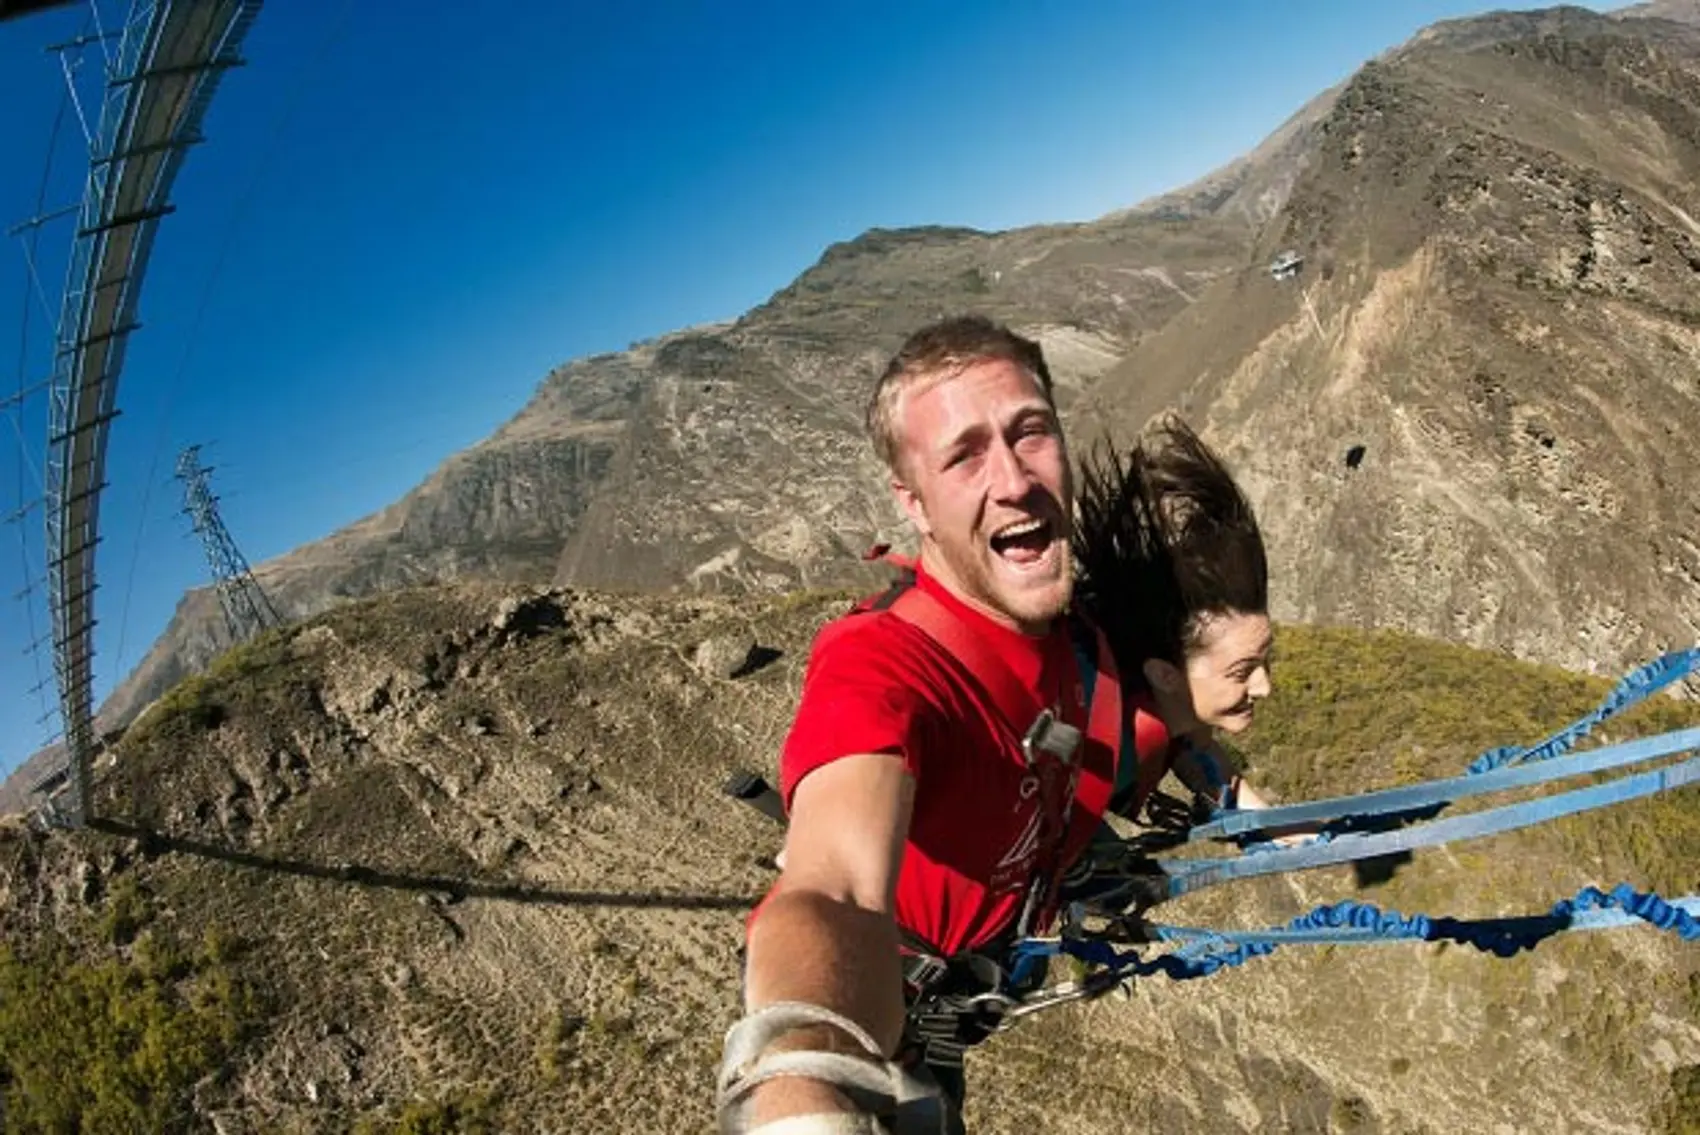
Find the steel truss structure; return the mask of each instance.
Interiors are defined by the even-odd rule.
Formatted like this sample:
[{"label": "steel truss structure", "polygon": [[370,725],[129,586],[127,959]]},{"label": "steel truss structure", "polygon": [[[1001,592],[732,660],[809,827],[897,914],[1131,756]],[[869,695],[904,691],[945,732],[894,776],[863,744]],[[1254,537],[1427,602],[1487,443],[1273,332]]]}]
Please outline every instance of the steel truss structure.
[{"label": "steel truss structure", "polygon": [[110,58],[62,300],[49,393],[48,473],[46,490],[47,574],[54,665],[69,773],[60,819],[80,826],[89,816],[90,768],[96,745],[92,716],[92,676],[96,545],[108,426],[117,414],[117,390],[128,338],[138,327],[137,304],[158,221],[172,211],[168,196],[188,148],[200,141],[199,128],[223,73],[241,62],[237,52],[259,10],[259,0],[135,0],[122,26],[111,33],[119,45]]},{"label": "steel truss structure", "polygon": [[184,510],[191,518],[194,531],[200,537],[213,579],[232,645],[244,642],[265,629],[279,625],[281,620],[223,522],[209,481],[211,469],[199,463],[199,445],[191,445],[179,453],[175,474],[184,484]]}]

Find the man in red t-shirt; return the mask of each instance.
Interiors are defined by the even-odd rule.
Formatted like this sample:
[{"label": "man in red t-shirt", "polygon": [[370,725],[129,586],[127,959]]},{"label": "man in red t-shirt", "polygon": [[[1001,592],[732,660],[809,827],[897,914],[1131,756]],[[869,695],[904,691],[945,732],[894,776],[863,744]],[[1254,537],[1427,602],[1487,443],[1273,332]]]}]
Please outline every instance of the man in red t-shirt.
[{"label": "man in red t-shirt", "polygon": [[[1002,935],[1016,919],[1040,862],[1046,823],[1040,770],[1029,765],[1004,708],[947,649],[922,629],[887,610],[853,616],[841,630],[818,641],[809,663],[801,704],[780,758],[781,793],[795,816],[798,790],[811,775],[853,754],[886,754],[913,785],[913,803],[893,899],[896,921],[909,937],[941,958],[984,947]],[[916,565],[914,585],[962,623],[1059,720],[1085,732],[1086,708],[1070,635],[1061,618],[1043,634],[1024,632],[990,617],[948,588],[924,563]],[[1097,826],[1103,802],[1095,809],[1074,809],[1069,822],[1077,844]],[[1114,774],[1113,753],[1088,750],[1106,787]]]},{"label": "man in red t-shirt", "polygon": [[[1055,910],[1055,881],[1092,838],[1107,806],[1131,816],[1169,770],[1195,791],[1219,797],[1222,757],[1211,752],[1210,727],[1249,724],[1249,704],[1268,692],[1268,628],[1263,594],[1222,593],[1195,612],[1173,595],[1172,621],[1233,629],[1168,658],[1146,658],[1124,697],[1108,648],[1096,631],[1096,666],[1077,667],[1081,621],[1067,614],[1074,582],[1071,541],[1075,503],[1068,456],[1052,400],[1049,375],[1039,346],[981,318],[938,323],[913,334],[883,372],[869,407],[870,434],[921,545],[912,583],[892,601],[830,623],[814,641],[797,713],[780,759],[780,787],[791,821],[780,879],[748,923],[745,1017],[728,1035],[721,1085],[724,1130],[767,1135],[858,1135],[882,1132],[869,1113],[876,1102],[914,1101],[927,1084],[893,1061],[905,1039],[903,948],[946,957],[1001,947],[1017,934],[1040,930]],[[961,1100],[960,1065],[934,1058],[935,1034],[919,1028],[928,1069],[953,1103]],[[1258,532],[1244,525],[1243,540],[1211,552],[1263,563]],[[1121,587],[1122,550],[1111,548],[1103,585]],[[961,1131],[954,1107],[928,1131]],[[1115,592],[1121,616],[1146,597]],[[1204,488],[1231,482],[1223,470],[1202,478]],[[1235,805],[1264,807],[1248,789]],[[1050,727],[1068,743],[1049,747]]]},{"label": "man in red t-shirt", "polygon": [[[781,765],[781,783],[790,818],[783,874],[749,925],[745,998],[752,1013],[785,1002],[826,1009],[833,1023],[790,1029],[761,1049],[891,1056],[899,1047],[905,1016],[899,925],[943,955],[985,944],[1011,928],[1047,842],[1039,784],[1005,711],[936,640],[890,613],[871,613],[817,642]],[[984,319],[960,317],[911,335],[883,373],[869,407],[869,429],[897,500],[920,537],[916,585],[936,599],[1000,659],[1033,699],[1065,723],[1084,729],[1085,704],[1065,617],[1071,593],[1072,477],[1046,365],[1038,345]],[[742,1121],[774,1135],[877,1131],[843,1092],[820,1080],[792,1076],[760,1084]],[[1070,830],[1094,827],[1099,816],[1077,808]]]}]

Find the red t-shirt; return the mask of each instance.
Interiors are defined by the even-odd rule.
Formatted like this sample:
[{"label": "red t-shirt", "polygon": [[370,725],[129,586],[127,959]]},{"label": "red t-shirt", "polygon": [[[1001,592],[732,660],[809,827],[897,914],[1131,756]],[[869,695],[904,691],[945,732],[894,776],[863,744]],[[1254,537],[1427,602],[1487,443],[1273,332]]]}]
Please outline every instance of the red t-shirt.
[{"label": "red t-shirt", "polygon": [[[888,611],[850,615],[849,624],[818,640],[808,664],[798,711],[780,757],[780,788],[788,810],[797,785],[810,771],[851,754],[888,753],[899,755],[916,783],[914,811],[896,890],[897,922],[944,955],[981,947],[1007,929],[1018,916],[1039,856],[1040,795],[1038,776],[1026,766],[1020,743],[987,693],[967,669],[920,629]],[[1086,707],[1069,634],[1061,619],[1053,632],[1038,638],[1001,626],[968,606],[918,569],[916,584],[941,601],[999,654],[1011,671],[1063,720],[1086,732]],[[1102,816],[1075,801],[1066,846],[1074,855],[1089,839]],[[1097,774],[1114,780],[1113,755],[1086,745],[1084,761],[1097,763]]]}]

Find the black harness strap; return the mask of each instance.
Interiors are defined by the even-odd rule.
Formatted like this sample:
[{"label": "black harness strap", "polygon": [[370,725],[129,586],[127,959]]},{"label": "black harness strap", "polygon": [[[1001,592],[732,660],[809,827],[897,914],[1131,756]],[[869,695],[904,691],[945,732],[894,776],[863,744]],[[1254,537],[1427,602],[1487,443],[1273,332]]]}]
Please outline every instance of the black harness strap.
[{"label": "black harness strap", "polygon": [[[917,955],[906,956],[906,1016],[902,1047],[931,1068],[960,1068],[967,1049],[987,1039],[997,1028],[997,1019],[974,1010],[973,1000],[986,994],[1005,991],[1004,969],[991,955],[971,951],[946,960],[930,954],[918,965],[911,960]],[[912,985],[909,975],[920,968],[931,980],[920,986]]]}]

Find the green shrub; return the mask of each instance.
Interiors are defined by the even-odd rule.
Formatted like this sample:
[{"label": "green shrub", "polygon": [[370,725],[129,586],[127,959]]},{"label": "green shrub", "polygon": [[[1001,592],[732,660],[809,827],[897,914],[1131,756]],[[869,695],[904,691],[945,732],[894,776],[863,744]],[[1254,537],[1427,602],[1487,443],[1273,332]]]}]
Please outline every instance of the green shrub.
[{"label": "green shrub", "polygon": [[1670,1077],[1671,1092],[1662,1109],[1663,1114],[1659,1116],[1660,1128],[1663,1135],[1700,1135],[1700,1065],[1691,1065],[1675,1069]]},{"label": "green shrub", "polygon": [[291,645],[296,627],[272,628],[218,656],[202,674],[187,676],[165,693],[126,733],[125,748],[133,750],[160,740],[179,743],[192,741],[196,735],[218,727],[228,719],[233,703],[258,698],[261,705],[289,698],[303,683],[302,669],[292,654]]},{"label": "green shrub", "polygon": [[457,1093],[441,1100],[416,1102],[406,1105],[395,1119],[376,1117],[363,1118],[354,1126],[354,1135],[485,1135],[496,1130],[496,1110],[493,1098],[487,1092],[470,1091]]},{"label": "green shrub", "polygon": [[560,1082],[564,1071],[562,1059],[564,1046],[583,1023],[557,1009],[551,1011],[544,1020],[536,1051],[537,1067],[540,1076],[544,1083],[552,1085]]},{"label": "green shrub", "polygon": [[133,877],[125,876],[114,884],[107,896],[105,906],[99,922],[99,937],[112,946],[125,946],[130,944],[151,917],[146,901]]},{"label": "green shrub", "polygon": [[4,1085],[7,1131],[94,1135],[182,1131],[190,1129],[190,1091],[199,1080],[223,1067],[258,1015],[256,1000],[223,963],[205,953],[191,957],[150,933],[144,933],[129,960],[81,961],[56,950],[29,957],[0,944],[0,1082]]}]

